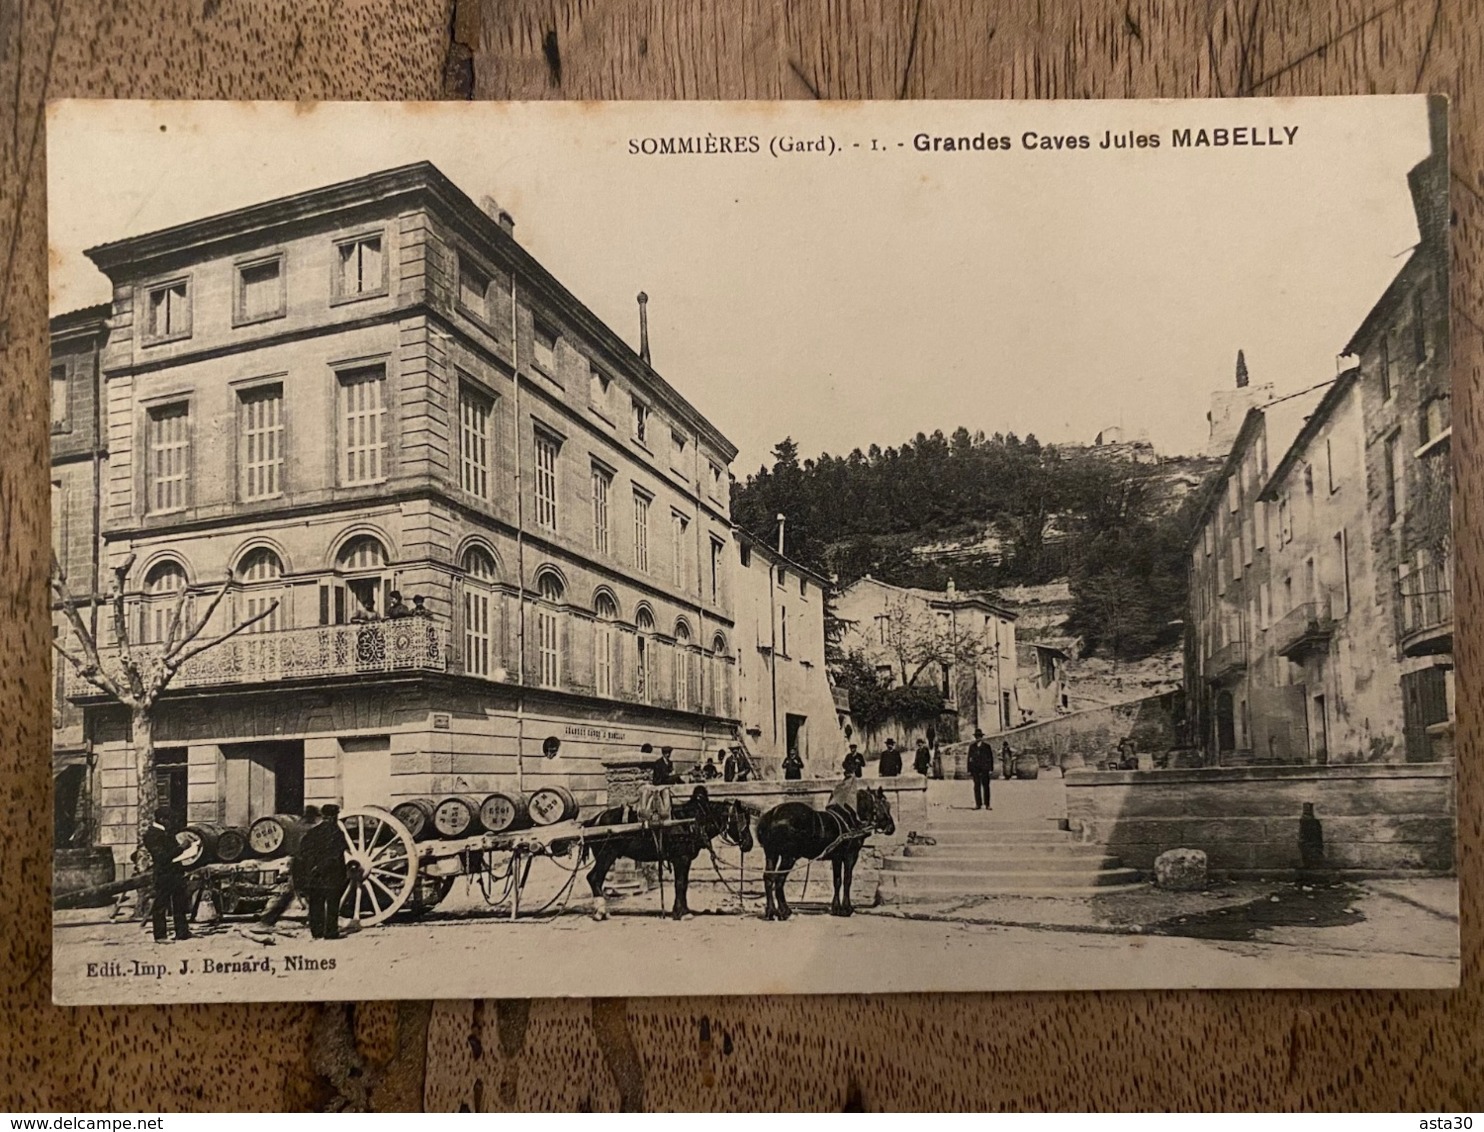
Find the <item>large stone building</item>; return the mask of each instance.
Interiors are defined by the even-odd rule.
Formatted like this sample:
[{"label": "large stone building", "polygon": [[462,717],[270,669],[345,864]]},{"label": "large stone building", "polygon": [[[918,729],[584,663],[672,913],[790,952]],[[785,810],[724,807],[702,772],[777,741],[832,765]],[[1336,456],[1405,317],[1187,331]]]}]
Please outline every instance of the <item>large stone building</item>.
[{"label": "large stone building", "polygon": [[[1452,752],[1451,423],[1448,336],[1446,104],[1430,102],[1432,153],[1409,173],[1420,242],[1343,351],[1358,363],[1325,386],[1316,404],[1312,392],[1249,409],[1222,470],[1215,478],[1191,541],[1190,610],[1186,639],[1186,680],[1194,740],[1211,762],[1343,763],[1439,761]],[[1281,454],[1270,471],[1267,453]]]},{"label": "large stone building", "polygon": [[[127,560],[131,634],[147,648],[160,642],[181,589],[199,609],[231,569],[236,579],[207,636],[273,609],[250,630],[187,662],[156,711],[160,794],[195,820],[236,824],[330,799],[351,805],[562,781],[589,803],[600,796],[603,756],[648,742],[673,745],[682,764],[736,734],[733,567],[728,491],[733,445],[615,334],[520,247],[508,215],[478,206],[432,166],[422,162],[93,248],[87,253],[113,284],[112,306],[53,326],[66,389],[53,490],[67,573],[97,591],[89,548],[98,545],[102,575]],[[73,680],[95,764],[100,839],[122,856],[135,840],[135,761],[125,712]],[[106,315],[100,435],[89,433],[85,374]],[[76,502],[98,500],[101,542],[75,530]],[[396,617],[393,593],[425,608],[427,616]]]},{"label": "large stone building", "polygon": [[838,600],[838,615],[846,625],[841,644],[845,652],[860,652],[887,680],[898,684],[927,683],[940,687],[947,709],[955,716],[961,734],[978,727],[992,734],[1022,723],[1018,691],[1016,611],[982,594],[956,591],[951,582],[944,592],[895,586],[867,576],[844,588]]},{"label": "large stone building", "polygon": [[1419,235],[1418,244],[1345,348],[1358,362],[1361,374],[1358,384],[1369,489],[1370,540],[1391,631],[1391,648],[1400,667],[1403,740],[1408,761],[1424,761],[1451,754],[1454,718],[1452,565],[1451,560],[1451,389],[1449,331],[1448,177],[1446,100],[1430,99],[1431,153],[1408,174]]},{"label": "large stone building", "polygon": [[765,773],[775,776],[789,750],[796,750],[804,761],[806,778],[836,776],[844,751],[836,696],[826,673],[825,603],[830,581],[772,549],[766,542],[738,529],[734,534],[738,559],[733,590],[735,595],[737,711],[746,748]]}]

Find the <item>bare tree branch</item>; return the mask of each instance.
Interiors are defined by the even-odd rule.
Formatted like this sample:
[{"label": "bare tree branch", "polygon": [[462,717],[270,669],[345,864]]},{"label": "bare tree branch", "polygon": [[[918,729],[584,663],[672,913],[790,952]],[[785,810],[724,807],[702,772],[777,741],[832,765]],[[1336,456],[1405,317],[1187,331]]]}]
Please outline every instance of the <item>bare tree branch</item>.
[{"label": "bare tree branch", "polygon": [[[229,567],[225,579],[212,598],[205,611],[186,634],[173,649],[166,649],[165,658],[167,664],[178,657],[181,652],[197,637],[210,621],[215,611],[233,584],[234,574]],[[234,635],[230,633],[226,636]]]},{"label": "bare tree branch", "polygon": [[280,603],[276,599],[254,617],[240,623],[222,636],[209,639],[193,648],[173,655],[165,659],[165,682],[182,665],[193,657],[222,643],[268,617],[278,609]]},{"label": "bare tree branch", "polygon": [[136,660],[133,655],[128,631],[124,591],[125,581],[136,556],[131,552],[118,566],[113,567],[113,578],[108,599],[112,609],[115,635],[119,652],[121,669],[133,700],[137,702],[144,698],[145,690]]},{"label": "bare tree branch", "polygon": [[106,694],[120,698],[120,688],[100,670],[90,665],[82,658],[64,648],[58,641],[52,640],[53,648],[70,663],[77,676],[91,684]]},{"label": "bare tree branch", "polygon": [[[93,636],[79,614],[76,601],[67,585],[65,575],[57,559],[53,555],[51,581],[73,633],[84,653],[83,664],[74,663],[80,676],[122,701],[126,698],[124,692],[105,670]],[[68,655],[55,640],[54,643],[64,656]],[[89,671],[98,678],[88,675]]]},{"label": "bare tree branch", "polygon": [[162,655],[169,655],[175,645],[180,629],[186,605],[190,595],[189,586],[182,586],[177,597],[168,625],[167,633],[162,649]]}]

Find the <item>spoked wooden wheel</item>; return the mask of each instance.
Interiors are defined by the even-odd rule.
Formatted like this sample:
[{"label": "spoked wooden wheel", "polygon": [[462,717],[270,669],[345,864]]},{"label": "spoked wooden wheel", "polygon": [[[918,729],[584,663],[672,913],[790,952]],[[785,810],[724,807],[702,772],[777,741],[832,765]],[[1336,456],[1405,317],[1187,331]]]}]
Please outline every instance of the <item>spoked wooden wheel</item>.
[{"label": "spoked wooden wheel", "polygon": [[347,863],[351,870],[353,883],[342,902],[341,914],[364,925],[380,924],[399,912],[412,895],[417,881],[417,852],[411,833],[389,812],[375,806],[346,810],[340,814],[339,823],[347,845]]}]

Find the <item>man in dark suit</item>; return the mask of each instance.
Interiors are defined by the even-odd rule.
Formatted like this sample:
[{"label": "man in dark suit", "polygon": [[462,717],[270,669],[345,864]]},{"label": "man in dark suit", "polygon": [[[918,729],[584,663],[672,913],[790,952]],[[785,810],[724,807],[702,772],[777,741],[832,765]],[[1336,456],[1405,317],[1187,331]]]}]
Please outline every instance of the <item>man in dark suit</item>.
[{"label": "man in dark suit", "polygon": [[143,844],[151,859],[153,880],[153,905],[152,914],[154,939],[160,943],[167,939],[167,913],[173,917],[174,938],[179,941],[191,938],[188,923],[188,912],[184,868],[179,859],[188,851],[177,841],[169,809],[162,807],[156,810],[152,824],[143,835]]},{"label": "man in dark suit", "polygon": [[304,879],[311,933],[314,938],[339,939],[339,911],[348,881],[348,872],[345,857],[345,840],[338,823],[339,806],[327,803],[321,809],[321,819],[306,830],[300,842],[299,856],[303,858],[302,874]]},{"label": "man in dark suit", "polygon": [[885,747],[880,755],[878,763],[878,776],[883,777],[895,777],[900,776],[903,766],[903,761],[901,751],[897,746],[894,738],[888,738],[885,742]]},{"label": "man in dark suit", "polygon": [[992,744],[984,739],[982,730],[975,728],[974,739],[968,747],[967,756],[967,769],[973,782],[975,809],[987,808],[992,809],[991,800],[991,784],[993,776],[993,751]]}]

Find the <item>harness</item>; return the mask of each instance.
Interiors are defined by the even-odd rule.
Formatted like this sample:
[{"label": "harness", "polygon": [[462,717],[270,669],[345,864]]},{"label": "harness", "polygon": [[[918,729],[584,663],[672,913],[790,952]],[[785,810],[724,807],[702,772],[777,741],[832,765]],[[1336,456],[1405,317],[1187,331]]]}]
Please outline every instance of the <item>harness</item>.
[{"label": "harness", "polygon": [[833,822],[836,832],[834,839],[813,859],[824,859],[839,846],[853,840],[863,841],[871,835],[874,830],[872,825],[862,821],[852,808],[833,805],[827,807],[820,816]]}]

